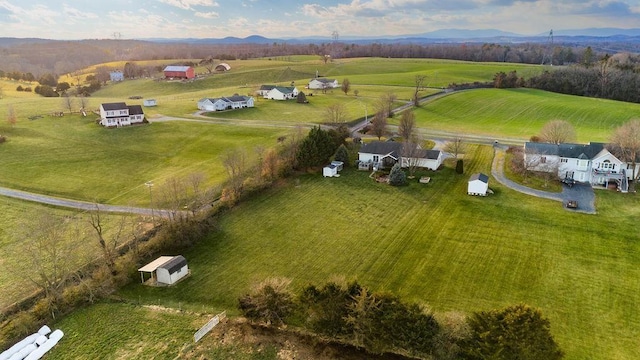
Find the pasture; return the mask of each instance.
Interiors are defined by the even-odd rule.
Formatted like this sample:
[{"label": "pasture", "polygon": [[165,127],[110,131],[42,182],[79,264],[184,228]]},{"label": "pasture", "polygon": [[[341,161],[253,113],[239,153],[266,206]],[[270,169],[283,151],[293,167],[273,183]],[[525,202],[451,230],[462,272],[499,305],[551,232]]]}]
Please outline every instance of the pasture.
[{"label": "pasture", "polygon": [[[551,321],[552,331],[568,358],[634,359],[639,357],[640,314],[635,308],[640,299],[640,256],[635,234],[640,202],[635,195],[597,192],[598,216],[575,214],[563,210],[559,204],[513,192],[490,180],[496,195],[481,199],[465,195],[468,175],[476,171],[489,172],[493,152],[488,147],[474,146],[466,156],[464,176],[456,175],[451,167],[430,175],[432,182],[399,188],[374,183],[363,173],[348,170],[338,179],[326,179],[317,174],[305,174],[244,202],[219,219],[219,230],[185,253],[194,275],[174,288],[147,288],[134,283],[119,293],[133,302],[214,313],[223,309],[236,312],[237,299],[251,284],[271,276],[291,277],[294,286],[323,282],[335,276],[356,279],[375,290],[390,290],[408,300],[423,302],[437,312],[486,310],[520,302],[541,308]],[[145,206],[150,203],[147,180],[159,186],[169,178],[204,172],[209,186],[219,185],[226,178],[219,157],[227,148],[242,147],[250,154],[256,145],[270,146],[294,124],[318,123],[322,107],[337,101],[346,105],[350,116],[363,117],[363,101],[371,109],[378,95],[393,90],[401,102],[409,99],[416,74],[428,75],[427,85],[441,87],[453,82],[489,81],[497,71],[517,70],[522,76],[542,71],[541,67],[510,64],[475,64],[447,61],[403,59],[351,59],[323,64],[317,59],[231,61],[232,71],[188,83],[140,79],[107,86],[89,98],[91,109],[107,101],[143,102],[127,98],[136,95],[158,99],[159,107],[145,109],[151,119],[164,116],[187,117],[200,122],[157,122],[147,126],[108,130],[95,125],[93,117],[70,116],[27,120],[28,116],[62,110],[61,101],[6,90],[0,104],[1,115],[12,105],[18,116],[16,127],[0,124],[0,132],[10,140],[2,146],[0,185],[88,201]],[[574,123],[580,141],[606,141],[613,128],[638,114],[639,105],[545,93],[529,89],[507,90],[488,89],[461,92],[435,100],[415,110],[421,132],[433,130],[527,140],[549,120],[561,118]],[[201,320],[188,315],[150,313],[118,304],[104,304],[74,313],[60,322],[74,337],[60,343],[55,356],[63,358],[130,357],[127,349],[140,348],[140,357],[151,354],[172,358]],[[305,84],[317,71],[323,76],[348,79],[361,93],[358,98],[338,91],[311,97],[311,106],[258,100],[258,108],[245,112],[215,114],[230,118],[228,126],[193,116],[198,98],[248,92],[263,83]],[[141,339],[136,326],[120,331],[105,319],[105,327],[113,326],[114,332],[96,333],[92,324],[111,316],[123,325],[137,319],[150,334]],[[22,215],[3,210],[19,202],[7,201],[0,204],[9,224]],[[160,349],[153,344],[173,337],[178,340]],[[88,345],[77,345],[89,335]],[[180,328],[165,326],[174,321]],[[8,241],[0,235],[0,245]]]},{"label": "pasture", "polygon": [[415,110],[418,126],[421,128],[490,136],[500,136],[520,139],[525,142],[533,135],[537,135],[546,122],[557,119],[569,121],[575,128],[579,142],[607,142],[614,128],[619,126],[631,119],[637,118],[640,111],[640,104],[556,94],[532,89],[480,89],[482,90],[465,91],[442,97]]},{"label": "pasture", "polygon": [[219,219],[219,230],[183,254],[189,260],[192,276],[174,288],[158,289],[132,284],[119,293],[132,301],[213,313],[219,310],[237,311],[237,299],[254,283],[268,277],[281,276],[291,278],[296,288],[311,283],[322,283],[334,277],[356,279],[375,290],[390,290],[408,300],[422,302],[437,312],[486,310],[522,302],[538,307],[550,318],[554,335],[569,359],[585,359],[597,354],[599,359],[633,359],[638,357],[637,336],[640,331],[640,315],[634,307],[640,299],[640,258],[635,228],[640,201],[636,196],[598,191],[598,216],[577,214],[564,210],[559,203],[530,197],[504,188],[492,179],[489,184],[496,194],[485,198],[466,196],[466,185],[469,174],[478,171],[489,172],[492,155],[491,147],[476,146],[467,156],[464,176],[457,175],[448,167],[436,173],[431,172],[432,182],[426,185],[415,182],[406,187],[396,188],[374,182],[364,173],[348,170],[339,178],[323,178],[318,174],[305,175],[247,201]]}]

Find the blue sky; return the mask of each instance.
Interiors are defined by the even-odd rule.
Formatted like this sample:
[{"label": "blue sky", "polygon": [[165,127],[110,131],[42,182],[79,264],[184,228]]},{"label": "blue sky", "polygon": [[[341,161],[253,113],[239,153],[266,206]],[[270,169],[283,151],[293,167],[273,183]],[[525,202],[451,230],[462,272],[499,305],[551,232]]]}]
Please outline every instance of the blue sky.
[{"label": "blue sky", "polygon": [[548,33],[551,28],[555,30],[599,27],[640,28],[640,0],[327,0],[138,0],[69,0],[65,1],[47,0],[0,0],[0,37],[36,37],[54,39],[112,38],[114,33],[119,33],[122,39],[160,37],[222,38],[228,36],[244,37],[255,34],[273,38],[282,38],[306,36],[321,36],[329,38],[335,30],[341,37],[417,34],[442,29],[497,29],[527,35]]}]

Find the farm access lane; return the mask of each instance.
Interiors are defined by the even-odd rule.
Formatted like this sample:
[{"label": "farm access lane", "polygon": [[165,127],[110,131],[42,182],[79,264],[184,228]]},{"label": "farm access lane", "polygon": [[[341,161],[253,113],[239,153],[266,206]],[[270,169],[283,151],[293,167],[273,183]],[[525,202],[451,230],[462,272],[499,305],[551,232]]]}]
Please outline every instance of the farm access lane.
[{"label": "farm access lane", "polygon": [[133,214],[164,217],[170,217],[173,213],[167,210],[143,208],[136,207],[99,204],[89,202],[60,198],[51,196],[32,193],[23,191],[0,187],[0,195],[27,201],[56,206],[75,209],[79,210],[94,211],[98,210],[103,212],[129,214]]}]

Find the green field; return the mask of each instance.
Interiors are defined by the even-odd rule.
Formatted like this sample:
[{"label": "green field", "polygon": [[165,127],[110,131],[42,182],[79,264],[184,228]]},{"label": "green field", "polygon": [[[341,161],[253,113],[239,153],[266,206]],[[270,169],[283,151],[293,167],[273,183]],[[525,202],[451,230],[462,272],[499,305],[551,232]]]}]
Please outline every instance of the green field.
[{"label": "green field", "polygon": [[[470,311],[491,309],[522,302],[538,307],[550,318],[554,335],[570,359],[591,358],[595,353],[599,359],[636,359],[640,354],[636,341],[640,330],[640,313],[635,309],[640,297],[640,258],[635,228],[640,202],[637,196],[598,191],[598,216],[568,213],[559,203],[530,197],[507,189],[491,180],[490,185],[496,195],[484,198],[466,196],[466,176],[458,176],[450,167],[431,175],[433,180],[427,185],[415,183],[401,189],[375,183],[364,173],[348,171],[336,179],[307,175],[240,205],[220,220],[220,230],[184,254],[190,263],[193,276],[174,288],[151,289],[134,283],[120,293],[134,301],[182,308],[235,311],[238,297],[252,284],[267,277],[282,276],[293,279],[293,285],[299,287],[309,283],[322,283],[336,276],[354,278],[376,290],[390,290],[408,300],[423,302],[437,312],[455,310]],[[489,171],[492,155],[491,147],[478,147],[469,153],[465,166],[467,174],[477,171]]]},{"label": "green field", "polygon": [[[569,359],[639,359],[640,314],[635,307],[640,301],[640,258],[636,229],[640,200],[632,194],[597,192],[598,215],[572,214],[562,209],[559,203],[532,198],[491,183],[496,195],[485,198],[466,197],[466,176],[475,171],[489,172],[493,152],[488,147],[474,146],[467,155],[464,177],[456,175],[450,167],[431,174],[431,184],[395,188],[372,182],[366,174],[346,170],[340,178],[323,178],[318,174],[303,175],[239,205],[220,219],[219,230],[185,253],[194,275],[174,288],[158,289],[133,284],[119,293],[131,301],[212,313],[225,309],[235,314],[237,298],[253,283],[271,276],[291,277],[294,286],[323,282],[335,276],[354,278],[375,290],[390,290],[408,300],[424,302],[437,312],[486,310],[520,302],[538,307],[550,318],[554,334]],[[393,91],[402,103],[410,98],[415,74],[428,74],[428,86],[491,80],[495,72],[516,70],[522,75],[534,74],[543,68],[513,64],[485,64],[409,59],[349,59],[323,65],[318,59],[231,61],[232,71],[189,83],[140,79],[107,86],[90,97],[91,109],[110,101],[143,102],[127,98],[136,95],[158,99],[159,107],[146,109],[151,120],[162,115],[195,119],[196,101],[204,97],[247,93],[263,83],[304,84],[317,72],[327,77],[349,78],[353,88],[361,91],[359,98],[339,92],[313,95],[309,106],[260,100],[255,110],[215,114],[229,118],[227,125],[218,120],[156,122],[146,126],[107,130],[94,124],[95,116],[53,118],[45,114],[62,110],[61,99],[48,99],[8,90],[12,83],[3,86],[0,114],[6,114],[10,104],[19,117],[15,128],[0,122],[0,132],[10,140],[0,146],[0,185],[88,201],[145,206],[150,202],[146,181],[160,185],[169,178],[204,172],[211,187],[225,180],[219,156],[228,148],[242,147],[251,155],[255,146],[270,146],[294,124],[319,123],[323,108],[335,101],[345,104],[351,117],[363,117],[365,102],[370,112],[378,95]],[[574,124],[580,141],[607,141],[612,129],[638,114],[639,105],[554,94],[527,89],[509,90],[488,89],[461,92],[429,102],[415,112],[422,132],[439,131],[526,140],[551,119],[565,119]],[[71,337],[58,345],[56,358],[127,358],[137,346],[141,357],[158,352],[160,357],[173,358],[183,342],[199,325],[191,315],[154,315],[126,305],[104,304],[72,314],[58,323]],[[7,236],[23,213],[21,202],[8,200],[0,204],[4,214],[0,219],[0,249],[6,253],[20,245]],[[113,311],[114,328],[104,333],[92,332],[90,319],[104,318]],[[117,330],[124,318],[138,320],[150,334],[143,338],[135,328]],[[161,349],[148,344],[168,339],[172,330],[176,341]],[[11,284],[6,293],[16,297],[23,285]],[[37,113],[46,116],[36,120],[26,120]],[[92,340],[80,345],[84,333]],[[6,269],[0,251],[0,270]],[[174,321],[179,330],[165,325]]]},{"label": "green field", "polygon": [[594,141],[607,142],[614,128],[630,120],[638,117],[640,113],[640,104],[556,94],[532,89],[484,89],[482,90],[464,91],[440,98],[416,110],[419,127],[423,128],[482,135],[511,137],[526,141],[533,135],[537,135],[544,124],[551,120],[559,119],[568,121],[575,127],[579,141],[584,142]]}]

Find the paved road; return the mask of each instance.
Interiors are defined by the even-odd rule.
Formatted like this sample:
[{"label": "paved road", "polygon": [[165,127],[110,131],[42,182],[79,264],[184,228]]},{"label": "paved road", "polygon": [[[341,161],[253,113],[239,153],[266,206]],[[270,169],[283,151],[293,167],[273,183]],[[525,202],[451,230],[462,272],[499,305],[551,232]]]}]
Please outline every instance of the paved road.
[{"label": "paved road", "polygon": [[[491,173],[494,178],[500,183],[507,187],[522,193],[537,197],[561,202],[563,207],[570,211],[592,214],[596,214],[595,203],[595,195],[590,185],[577,184],[571,187],[564,185],[562,193],[554,193],[530,188],[514,182],[506,178],[504,174],[504,163],[506,146],[502,145],[494,145],[494,156]],[[576,200],[578,203],[578,209],[568,209],[566,206],[568,200]]]},{"label": "paved road", "polygon": [[28,201],[74,209],[90,211],[95,211],[97,209],[104,212],[117,213],[135,214],[153,216],[169,217],[172,212],[165,210],[133,207],[101,204],[67,199],[44,195],[6,188],[0,187],[0,195]]}]

